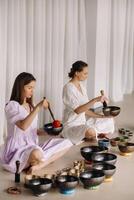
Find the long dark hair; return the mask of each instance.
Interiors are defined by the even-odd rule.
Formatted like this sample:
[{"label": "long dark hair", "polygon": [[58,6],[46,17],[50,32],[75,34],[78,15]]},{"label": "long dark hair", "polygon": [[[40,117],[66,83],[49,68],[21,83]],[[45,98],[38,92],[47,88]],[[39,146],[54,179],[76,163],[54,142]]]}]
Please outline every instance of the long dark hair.
[{"label": "long dark hair", "polygon": [[[22,98],[22,93],[25,85],[29,84],[32,81],[36,81],[36,80],[32,74],[25,72],[23,72],[19,74],[16,78],[13,86],[11,95],[10,100],[12,100],[16,101],[20,104],[22,105],[24,101],[23,96]],[[26,101],[28,104],[29,102],[30,107],[34,107],[33,105],[33,101],[32,96],[31,98],[27,98]]]},{"label": "long dark hair", "polygon": [[76,72],[80,72],[84,69],[83,68],[88,66],[88,64],[82,61],[76,61],[76,62],[72,64],[72,68],[71,68],[69,73],[68,74],[69,78],[74,78]]}]

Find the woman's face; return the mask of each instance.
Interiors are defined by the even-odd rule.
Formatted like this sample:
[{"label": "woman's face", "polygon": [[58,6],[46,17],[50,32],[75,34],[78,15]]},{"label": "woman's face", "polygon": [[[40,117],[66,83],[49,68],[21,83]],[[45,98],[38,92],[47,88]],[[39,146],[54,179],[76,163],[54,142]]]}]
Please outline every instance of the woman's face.
[{"label": "woman's face", "polygon": [[77,78],[79,81],[83,81],[87,79],[88,77],[88,67],[84,67],[82,71],[80,72],[76,72],[76,74],[75,74]]},{"label": "woman's face", "polygon": [[23,92],[24,98],[31,98],[33,96],[33,92],[35,88],[35,81],[31,81],[29,84],[25,85],[24,86],[24,91]]}]

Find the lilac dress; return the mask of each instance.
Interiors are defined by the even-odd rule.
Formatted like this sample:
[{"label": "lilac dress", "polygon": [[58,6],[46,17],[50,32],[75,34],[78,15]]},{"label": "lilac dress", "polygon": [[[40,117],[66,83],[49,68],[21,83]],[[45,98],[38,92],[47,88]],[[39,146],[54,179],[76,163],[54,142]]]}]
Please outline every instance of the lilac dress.
[{"label": "lilac dress", "polygon": [[28,114],[27,110],[21,105],[18,102],[14,101],[9,101],[5,108],[6,115],[7,121],[7,138],[5,143],[1,151],[0,156],[0,162],[1,164],[5,169],[14,173],[16,170],[16,163],[15,165],[16,160],[20,160],[20,171],[21,171],[27,167],[27,162],[31,153],[34,149],[38,149],[43,152],[44,157],[44,161],[48,159],[56,153],[72,146],[72,144],[68,139],[56,138],[50,139],[46,141],[45,141],[43,145],[38,144],[37,125],[37,115],[34,119],[30,126],[24,131],[17,126],[16,127],[16,122],[19,120],[23,120]]}]

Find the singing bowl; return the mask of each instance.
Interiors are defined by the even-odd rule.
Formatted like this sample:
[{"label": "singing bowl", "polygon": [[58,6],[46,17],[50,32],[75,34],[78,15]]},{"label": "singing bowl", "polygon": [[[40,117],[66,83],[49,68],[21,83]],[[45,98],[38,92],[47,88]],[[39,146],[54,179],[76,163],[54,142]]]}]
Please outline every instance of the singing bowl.
[{"label": "singing bowl", "polygon": [[134,143],[128,142],[124,143],[122,143],[118,144],[118,146],[119,150],[123,153],[129,153],[134,152]]},{"label": "singing bowl", "polygon": [[115,154],[107,153],[99,153],[101,154],[96,154],[92,155],[92,161],[95,162],[104,162],[105,163],[114,165],[115,164],[117,160],[117,156]]},{"label": "singing bowl", "polygon": [[53,123],[49,123],[44,125],[44,130],[50,135],[59,135],[60,131],[61,133],[63,129],[63,127],[62,123],[61,126],[57,128],[54,128],[52,124]]},{"label": "singing bowl", "polygon": [[101,170],[91,169],[93,170],[86,171],[81,173],[80,176],[80,180],[83,184],[85,189],[89,189],[91,187],[100,185],[104,180],[105,179],[105,175],[103,171]]},{"label": "singing bowl", "polygon": [[113,117],[117,116],[120,112],[121,108],[120,110],[120,107],[114,106],[108,106],[103,108],[103,112],[105,116],[113,116]]},{"label": "singing bowl", "polygon": [[47,178],[34,178],[36,179],[31,179],[27,180],[26,185],[27,183],[27,187],[33,189],[34,190],[38,189],[42,189],[42,190],[47,192],[52,186],[52,180]]},{"label": "singing bowl", "polygon": [[46,192],[52,187],[52,180],[47,178],[40,178],[40,188]]},{"label": "singing bowl", "polygon": [[116,166],[112,165],[113,164],[103,163],[94,163],[92,167],[94,169],[98,170],[102,170],[104,173],[106,178],[109,178],[113,176],[116,171]]},{"label": "singing bowl", "polygon": [[78,182],[78,178],[74,176],[68,175],[60,175],[62,176],[57,176],[56,179],[56,183],[57,187],[61,190],[72,190],[73,189],[77,186]]},{"label": "singing bowl", "polygon": [[111,146],[117,146],[120,141],[120,137],[118,137],[110,139],[110,142]]},{"label": "singing bowl", "polygon": [[27,182],[27,187],[33,190],[35,190],[39,188],[41,183],[40,178],[36,178],[38,179],[32,179]]},{"label": "singing bowl", "polygon": [[108,149],[109,143],[110,145],[109,139],[101,139],[99,140],[98,141],[98,145],[101,147],[107,147]]},{"label": "singing bowl", "polygon": [[81,154],[85,159],[85,160],[90,161],[92,161],[92,155],[94,155],[95,153],[95,155],[103,152],[107,152],[108,150],[108,148],[107,147],[93,146],[84,146],[86,147],[82,147],[80,150]]}]

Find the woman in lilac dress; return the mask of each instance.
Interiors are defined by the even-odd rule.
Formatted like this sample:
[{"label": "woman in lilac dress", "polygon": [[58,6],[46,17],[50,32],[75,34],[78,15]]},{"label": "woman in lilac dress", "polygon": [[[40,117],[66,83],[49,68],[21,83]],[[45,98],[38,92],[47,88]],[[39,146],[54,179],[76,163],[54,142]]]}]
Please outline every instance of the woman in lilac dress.
[{"label": "woman in lilac dress", "polygon": [[6,104],[5,109],[7,121],[7,138],[3,148],[1,152],[0,159],[2,165],[5,169],[14,173],[16,170],[16,166],[15,164],[16,160],[20,160],[20,171],[30,166],[29,172],[31,173],[42,168],[48,164],[64,154],[73,144],[67,139],[57,138],[52,138],[47,141],[42,145],[39,145],[38,140],[38,135],[39,131],[37,129],[37,115],[41,108],[48,109],[48,102],[46,99],[41,101],[34,107],[32,98],[36,80],[33,75],[25,72],[19,74],[16,79],[13,87],[11,96],[10,101]]}]

